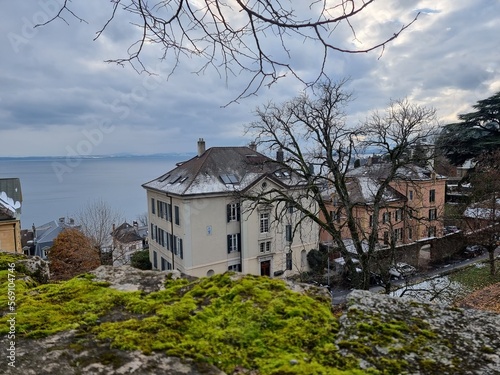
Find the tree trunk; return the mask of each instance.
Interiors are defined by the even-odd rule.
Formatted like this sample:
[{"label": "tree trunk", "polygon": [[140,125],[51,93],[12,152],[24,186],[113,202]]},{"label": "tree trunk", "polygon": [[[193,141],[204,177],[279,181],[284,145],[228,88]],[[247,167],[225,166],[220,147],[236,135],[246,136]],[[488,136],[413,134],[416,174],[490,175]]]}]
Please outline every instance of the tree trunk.
[{"label": "tree trunk", "polygon": [[495,248],[491,248],[493,249],[488,249],[489,256],[490,270],[490,275],[493,276],[494,276],[496,271],[495,268],[495,259],[494,255],[495,251]]}]

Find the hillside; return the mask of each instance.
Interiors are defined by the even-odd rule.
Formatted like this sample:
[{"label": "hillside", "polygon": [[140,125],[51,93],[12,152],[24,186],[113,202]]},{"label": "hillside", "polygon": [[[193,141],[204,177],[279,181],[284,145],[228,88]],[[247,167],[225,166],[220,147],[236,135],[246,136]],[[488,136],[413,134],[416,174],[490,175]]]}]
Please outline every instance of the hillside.
[{"label": "hillside", "polygon": [[[178,278],[176,274],[120,268],[101,267],[91,273],[61,283],[37,285],[30,277],[31,271],[18,259],[3,255],[0,261],[0,280],[7,281],[6,265],[16,261],[16,307],[15,368],[2,364],[6,374],[154,374],[288,374],[499,374],[500,327],[498,315],[469,309],[447,308],[358,291],[352,293],[347,311],[340,316],[332,314],[328,298],[311,288],[296,292],[280,280],[227,273],[197,280]],[[3,347],[8,348],[7,283],[3,281],[0,302],[2,315],[0,329]]]}]

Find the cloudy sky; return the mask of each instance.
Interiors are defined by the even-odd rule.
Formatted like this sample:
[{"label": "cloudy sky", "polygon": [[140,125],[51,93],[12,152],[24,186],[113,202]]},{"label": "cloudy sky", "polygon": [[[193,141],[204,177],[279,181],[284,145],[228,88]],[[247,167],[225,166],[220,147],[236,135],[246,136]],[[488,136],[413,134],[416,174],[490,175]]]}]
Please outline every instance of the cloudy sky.
[{"label": "cloudy sky", "polygon": [[[66,13],[64,17],[69,25],[60,19],[44,27],[33,28],[34,24],[47,21],[62,0],[4,1],[0,18],[1,37],[0,82],[0,156],[73,156],[77,154],[89,154],[195,152],[197,138],[204,138],[208,146],[247,145],[250,139],[243,135],[244,125],[254,120],[253,109],[269,101],[281,102],[295,97],[301,88],[300,82],[287,77],[269,88],[260,89],[258,95],[224,106],[238,95],[248,82],[249,76],[243,73],[227,80],[212,69],[195,74],[204,62],[194,59],[183,59],[173,76],[167,77],[174,61],[159,62],[159,51],[151,46],[144,54],[145,65],[157,74],[154,78],[139,74],[129,65],[121,67],[103,61],[125,56],[127,48],[137,35],[137,30],[124,18],[117,18],[99,39],[93,41],[95,34],[104,24],[111,11],[110,2],[105,0],[72,1],[73,10],[88,22],[81,22]],[[455,1],[382,0],[366,10],[354,23],[357,40],[342,27],[333,36],[335,42],[347,46],[366,46],[394,32],[413,18],[418,10],[422,12],[417,22],[383,51],[351,55],[331,52],[325,70],[332,79],[350,78],[348,86],[356,98],[349,108],[350,121],[358,121],[374,110],[383,110],[391,99],[407,98],[416,103],[436,108],[441,122],[446,123],[454,121],[457,115],[471,110],[471,105],[500,91],[500,0]],[[313,78],[322,59],[317,45],[300,40],[292,41],[291,61],[295,69],[307,79]],[[266,41],[272,46],[273,40],[270,36]]]}]

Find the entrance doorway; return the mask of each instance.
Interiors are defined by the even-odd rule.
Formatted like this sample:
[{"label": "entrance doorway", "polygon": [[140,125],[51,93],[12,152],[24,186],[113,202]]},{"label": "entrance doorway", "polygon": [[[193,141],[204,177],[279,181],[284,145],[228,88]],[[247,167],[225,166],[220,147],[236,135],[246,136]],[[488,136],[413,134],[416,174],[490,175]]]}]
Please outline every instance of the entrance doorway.
[{"label": "entrance doorway", "polygon": [[271,261],[269,260],[265,261],[261,261],[260,264],[260,270],[261,276],[269,276],[270,278],[271,272]]}]

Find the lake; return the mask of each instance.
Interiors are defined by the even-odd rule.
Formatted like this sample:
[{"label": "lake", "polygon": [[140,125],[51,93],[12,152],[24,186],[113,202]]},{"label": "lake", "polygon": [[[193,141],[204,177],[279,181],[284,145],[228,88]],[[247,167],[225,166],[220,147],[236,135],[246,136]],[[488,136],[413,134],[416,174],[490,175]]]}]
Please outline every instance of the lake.
[{"label": "lake", "polygon": [[0,178],[20,178],[23,199],[21,213],[21,225],[23,229],[31,228],[32,224],[39,226],[51,220],[56,220],[60,217],[72,217],[88,203],[100,198],[130,222],[136,220],[138,216],[147,212],[146,191],[140,186],[144,183],[156,178],[175,167],[175,163],[189,159],[191,156],[172,154],[173,155],[151,156],[103,157],[75,159],[59,158],[0,158]]}]

